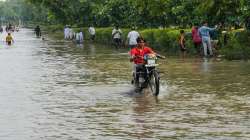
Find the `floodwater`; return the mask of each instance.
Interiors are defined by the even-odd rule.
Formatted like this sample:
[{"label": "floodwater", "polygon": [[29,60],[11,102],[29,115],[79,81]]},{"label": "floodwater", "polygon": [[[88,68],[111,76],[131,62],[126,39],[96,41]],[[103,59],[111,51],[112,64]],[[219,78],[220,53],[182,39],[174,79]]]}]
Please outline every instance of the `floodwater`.
[{"label": "floodwater", "polygon": [[[174,58],[160,61],[161,83],[161,93],[157,99],[146,92],[142,94],[133,93],[133,87],[130,83],[131,79],[131,65],[128,61],[127,49],[118,50],[105,46],[96,45],[91,43],[77,46],[72,43],[46,37],[45,41],[35,38],[33,32],[28,29],[21,29],[19,33],[14,33],[15,41],[14,45],[10,47],[6,46],[2,40],[0,45],[0,140],[93,140],[97,139],[104,140],[130,140],[134,139],[151,140],[156,139],[215,140],[243,140],[250,139],[250,62],[231,62],[214,60],[188,59],[184,61]],[[5,38],[3,33],[0,38]]]}]

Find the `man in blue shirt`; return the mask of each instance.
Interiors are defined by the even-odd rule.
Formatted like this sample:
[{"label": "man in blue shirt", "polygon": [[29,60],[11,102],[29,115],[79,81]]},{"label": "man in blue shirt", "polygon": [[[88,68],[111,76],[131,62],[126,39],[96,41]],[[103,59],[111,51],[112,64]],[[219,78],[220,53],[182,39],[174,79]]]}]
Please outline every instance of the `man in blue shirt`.
[{"label": "man in blue shirt", "polygon": [[205,22],[203,22],[203,26],[199,28],[199,33],[202,39],[203,48],[204,52],[204,56],[206,57],[208,56],[207,49],[209,50],[209,54],[212,56],[213,54],[210,35],[209,31],[210,32],[216,29],[217,28],[210,28],[209,29],[208,24],[205,20]]}]

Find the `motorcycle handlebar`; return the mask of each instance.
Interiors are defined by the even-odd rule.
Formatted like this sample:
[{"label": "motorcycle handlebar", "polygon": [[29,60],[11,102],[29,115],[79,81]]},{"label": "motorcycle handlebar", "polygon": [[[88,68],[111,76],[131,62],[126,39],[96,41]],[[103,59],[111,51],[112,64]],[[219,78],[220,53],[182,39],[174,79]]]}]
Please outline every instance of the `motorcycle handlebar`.
[{"label": "motorcycle handlebar", "polygon": [[161,59],[165,59],[166,57],[159,54],[156,54],[156,57]]},{"label": "motorcycle handlebar", "polygon": [[[156,54],[156,57],[161,59],[165,59],[166,57],[159,54]],[[134,56],[132,57],[130,58],[132,59],[141,58],[145,58],[141,56]]]}]

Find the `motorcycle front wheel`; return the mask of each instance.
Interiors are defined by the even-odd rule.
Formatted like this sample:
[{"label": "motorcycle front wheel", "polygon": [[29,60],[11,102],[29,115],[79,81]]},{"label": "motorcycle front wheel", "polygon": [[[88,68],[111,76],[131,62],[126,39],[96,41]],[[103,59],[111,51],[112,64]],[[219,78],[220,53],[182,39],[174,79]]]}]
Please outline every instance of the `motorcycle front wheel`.
[{"label": "motorcycle front wheel", "polygon": [[159,75],[157,71],[154,71],[151,76],[149,83],[149,86],[153,95],[156,96],[158,96],[159,95],[160,87]]}]

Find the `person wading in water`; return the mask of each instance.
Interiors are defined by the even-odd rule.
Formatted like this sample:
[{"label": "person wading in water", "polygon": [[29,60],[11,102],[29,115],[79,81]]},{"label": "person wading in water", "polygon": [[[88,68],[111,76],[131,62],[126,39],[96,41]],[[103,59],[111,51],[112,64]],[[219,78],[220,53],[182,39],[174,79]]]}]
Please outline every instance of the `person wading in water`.
[{"label": "person wading in water", "polygon": [[8,46],[12,45],[13,41],[14,42],[12,35],[11,37],[11,33],[8,33],[7,38],[6,36],[6,41],[7,45],[10,45]]}]

